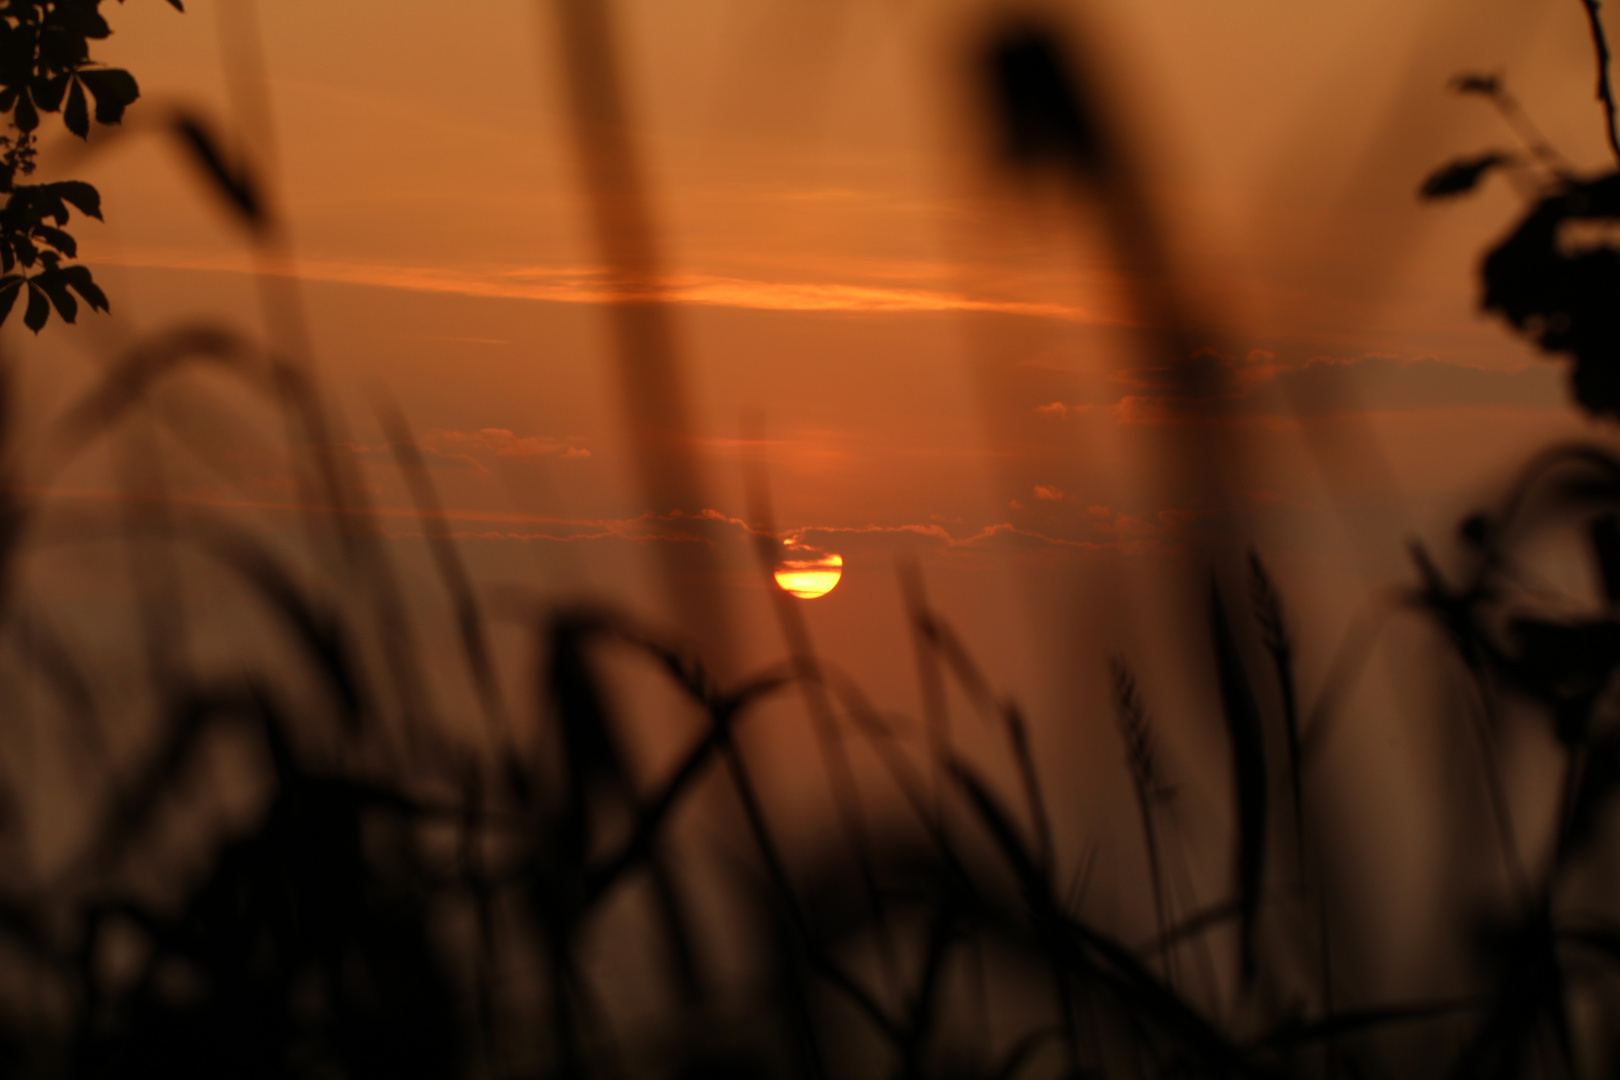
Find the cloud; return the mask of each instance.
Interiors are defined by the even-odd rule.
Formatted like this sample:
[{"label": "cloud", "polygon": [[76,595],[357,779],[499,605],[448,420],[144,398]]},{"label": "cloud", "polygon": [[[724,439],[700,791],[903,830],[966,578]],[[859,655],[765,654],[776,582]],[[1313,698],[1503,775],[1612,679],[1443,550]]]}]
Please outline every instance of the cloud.
[{"label": "cloud", "polygon": [[788,534],[809,545],[827,550],[845,552],[849,547],[898,550],[926,547],[947,547],[957,542],[952,532],[943,525],[936,523],[903,523],[894,525],[874,524],[851,526],[818,525],[796,528]]},{"label": "cloud", "polygon": [[1255,349],[1241,362],[1209,348],[1200,348],[1184,358],[1127,368],[1116,374],[1115,380],[1139,392],[1125,395],[1110,408],[1118,424],[1168,423],[1214,418],[1226,413],[1228,404],[1247,395],[1252,386],[1271,380],[1279,369],[1272,353]]},{"label": "cloud", "polygon": [[[1159,535],[1123,527],[1102,539],[1081,539],[1044,533],[1002,522],[959,533],[937,523],[906,522],[897,524],[800,525],[779,533],[780,539],[844,556],[846,567],[854,560],[887,562],[896,552],[926,550],[948,557],[971,557],[976,553],[997,552],[1017,557],[1067,558],[1086,553],[1143,552],[1163,548],[1170,530],[1161,528]],[[635,546],[675,543],[700,543],[727,550],[727,559],[753,561],[758,527],[712,508],[696,513],[643,514],[624,518],[575,518],[518,511],[446,509],[442,516],[451,538],[478,542]],[[427,534],[425,518],[416,507],[379,505],[334,507],[279,500],[238,498],[221,491],[200,490],[146,495],[108,489],[49,487],[17,490],[33,498],[116,503],[149,502],[173,507],[329,516],[360,520],[389,539],[410,540]]]},{"label": "cloud", "polygon": [[1046,405],[1038,406],[1035,410],[1037,415],[1064,420],[1088,414],[1094,409],[1094,405],[1089,403],[1073,404],[1067,404],[1059,401],[1055,401]]},{"label": "cloud", "polygon": [[[1079,509],[1080,498],[1053,487],[1039,484],[1036,488],[1037,497],[1048,502],[1059,502],[1077,506],[1074,515],[1067,517],[1068,529],[1079,535],[1109,538],[1103,541],[1074,541],[1097,547],[1140,547],[1147,544],[1176,543],[1185,538],[1188,525],[1212,513],[1204,510],[1173,508],[1153,513],[1147,512],[1129,513],[1101,503],[1092,503]],[[1258,501],[1283,499],[1270,493],[1258,493]],[[1069,541],[1050,538],[1055,544]],[[1045,515],[1048,522],[1058,520],[1049,515]],[[1026,509],[1021,504],[1014,509]]]},{"label": "cloud", "polygon": [[590,452],[579,439],[547,436],[517,436],[510,429],[496,428],[484,428],[475,431],[436,430],[423,437],[430,446],[455,447],[464,452],[478,451],[500,457],[517,458],[532,458],[555,457],[567,460],[590,458]]},{"label": "cloud", "polygon": [[[544,436],[518,436],[508,429],[485,428],[474,431],[434,430],[426,433],[412,445],[422,465],[430,469],[464,470],[486,477],[490,470],[481,458],[494,457],[524,459],[553,458],[561,460],[577,460],[591,457],[590,452],[579,439]],[[390,442],[370,445],[350,441],[331,444],[334,450],[365,463],[397,467],[399,444]]]},{"label": "cloud", "polygon": [[1140,539],[1165,538],[1166,531],[1161,523],[1155,523],[1143,517],[1128,514],[1100,504],[1093,504],[1087,508],[1088,522],[1091,528],[1098,533],[1123,539],[1129,536]]},{"label": "cloud", "polygon": [[[654,281],[614,281],[604,268],[591,266],[430,267],[314,258],[302,258],[268,266],[261,271],[305,280],[474,296],[588,304],[659,301],[674,304],[776,311],[893,313],[978,312],[1018,315],[1096,325],[1124,325],[1118,317],[1068,304],[974,296],[949,289],[842,282],[780,282],[710,274],[676,274]],[[129,266],[252,274],[255,264],[236,256],[170,249],[128,250],[101,260]]]},{"label": "cloud", "polygon": [[[1552,364],[1532,364],[1510,370],[1484,368],[1427,357],[1404,359],[1370,355],[1353,361],[1332,361],[1320,357],[1278,375],[1274,383],[1291,410],[1302,416],[1334,416],[1349,412],[1407,411],[1469,407],[1504,407],[1523,410],[1558,408],[1567,405],[1562,372]],[[1257,403],[1244,411],[1257,411]]]},{"label": "cloud", "polygon": [[1122,398],[1109,409],[1116,423],[1124,425],[1165,423],[1195,419],[1193,404],[1186,399],[1132,395]]},{"label": "cloud", "polygon": [[1510,370],[1443,361],[1433,356],[1401,357],[1384,352],[1348,358],[1316,354],[1297,360],[1285,360],[1258,348],[1239,358],[1202,348],[1183,360],[1126,369],[1116,379],[1131,390],[1109,408],[1119,424],[1154,424],[1292,416],[1321,417],[1359,413],[1481,406],[1539,409],[1555,407],[1562,401],[1555,370],[1547,365],[1530,365]]},{"label": "cloud", "polygon": [[[572,518],[515,512],[445,510],[445,520],[467,526],[483,524],[509,526],[505,528],[462,528],[451,532],[450,536],[468,539],[558,543],[572,544],[605,541],[627,542],[639,545],[654,543],[698,543],[717,545],[731,539],[741,539],[755,534],[756,530],[741,520],[710,510],[692,514],[677,511],[663,514],[648,513],[625,518]],[[419,536],[414,529],[391,534],[397,536]],[[537,529],[520,528],[526,525],[541,526]]]},{"label": "cloud", "polygon": [[[484,475],[489,471],[475,458],[465,453],[445,452],[419,442],[407,445],[413,446],[424,467],[472,471]],[[398,443],[389,442],[373,446],[351,442],[340,442],[331,445],[335,451],[350,456],[359,461],[395,466],[399,463],[398,452],[401,447]]]},{"label": "cloud", "polygon": [[1029,530],[1019,528],[1009,523],[1000,523],[988,526],[971,536],[955,541],[953,546],[968,548],[1009,548],[1017,550],[1043,550],[1096,551],[1112,546],[1093,542],[1054,537]]}]

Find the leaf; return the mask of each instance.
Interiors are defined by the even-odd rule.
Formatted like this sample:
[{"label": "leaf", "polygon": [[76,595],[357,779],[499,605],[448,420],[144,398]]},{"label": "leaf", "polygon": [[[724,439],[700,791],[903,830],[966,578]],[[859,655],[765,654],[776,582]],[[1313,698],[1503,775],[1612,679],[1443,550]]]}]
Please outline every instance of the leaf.
[{"label": "leaf", "polygon": [[63,113],[64,124],[70,132],[82,138],[87,138],[89,129],[89,119],[87,99],[83,86],[78,79],[74,79],[68,92],[66,106]]},{"label": "leaf", "polygon": [[33,80],[30,85],[30,93],[38,108],[47,112],[55,112],[60,108],[64,92],[71,77],[64,73],[47,78]]},{"label": "leaf", "polygon": [[76,38],[104,39],[110,36],[111,28],[92,4],[68,4],[58,3],[50,14],[50,21]]},{"label": "leaf", "polygon": [[14,197],[6,209],[14,211],[11,218],[24,232],[33,225],[49,218],[59,226],[66,224],[70,217],[70,213],[65,202],[51,189],[53,185],[17,185],[14,189]]},{"label": "leaf", "polygon": [[81,181],[61,181],[40,186],[41,190],[70,204],[88,216],[102,220],[99,191],[89,183]]},{"label": "leaf", "polygon": [[25,325],[36,334],[45,324],[48,319],[50,310],[50,304],[44,292],[30,281],[28,292],[28,303],[24,318]]},{"label": "leaf", "polygon": [[0,279],[0,325],[3,325],[14,306],[18,294],[23,284],[24,279],[15,275],[9,275],[4,279]]},{"label": "leaf", "polygon": [[93,310],[105,312],[110,310],[110,304],[104,292],[95,284],[90,269],[81,265],[75,265],[64,268],[59,272],[64,284],[78,292]]},{"label": "leaf", "polygon": [[34,283],[47,295],[63,320],[71,324],[75,322],[78,310],[78,302],[69,290],[61,272],[55,271],[39,275],[34,279]]},{"label": "leaf", "polygon": [[1594,694],[1603,688],[1620,663],[1620,622],[1604,619],[1562,623],[1530,618],[1519,618],[1510,625],[1510,634],[1520,647],[1518,662],[1524,679],[1532,690],[1548,698]]},{"label": "leaf", "polygon": [[1594,222],[1605,226],[1620,216],[1620,172],[1612,172],[1587,180],[1568,180],[1533,205],[1504,240],[1488,252],[1480,269],[1485,288],[1480,307],[1501,316],[1544,351],[1572,357],[1571,387],[1580,406],[1596,416],[1620,416],[1620,369],[1614,362],[1614,343],[1620,333],[1620,308],[1612,299],[1620,283],[1620,249],[1608,244],[1566,250],[1560,239],[1570,222]]},{"label": "leaf", "polygon": [[60,229],[38,224],[32,233],[42,241],[54,247],[64,255],[70,258],[76,257],[76,242],[70,234]]},{"label": "leaf", "polygon": [[1500,79],[1494,75],[1462,74],[1453,78],[1450,83],[1450,88],[1455,92],[1461,94],[1478,94],[1493,96],[1501,92]]},{"label": "leaf", "polygon": [[139,89],[135,80],[126,70],[106,68],[80,70],[79,78],[96,99],[95,119],[100,124],[118,124],[121,120],[125,109],[139,97]]},{"label": "leaf", "polygon": [[1452,197],[1472,191],[1489,171],[1514,160],[1510,154],[1494,151],[1474,157],[1458,159],[1437,170],[1425,179],[1419,190],[1419,197],[1428,200]]},{"label": "leaf", "polygon": [[16,101],[16,106],[13,112],[13,124],[19,130],[26,133],[31,132],[38,127],[39,119],[38,113],[28,93],[24,91],[18,94]]},{"label": "leaf", "polygon": [[1003,134],[1008,158],[1015,164],[1026,166],[1054,165],[1072,167],[1084,176],[1101,177],[1113,167],[1112,152],[1096,108],[1058,38],[1048,29],[1037,25],[1014,25],[994,44],[984,60],[995,118]]},{"label": "leaf", "polygon": [[216,188],[253,227],[263,226],[265,219],[263,207],[250,176],[245,170],[235,170],[230,167],[212,135],[199,118],[181,112],[174,119],[175,131],[195,162],[200,166]]}]

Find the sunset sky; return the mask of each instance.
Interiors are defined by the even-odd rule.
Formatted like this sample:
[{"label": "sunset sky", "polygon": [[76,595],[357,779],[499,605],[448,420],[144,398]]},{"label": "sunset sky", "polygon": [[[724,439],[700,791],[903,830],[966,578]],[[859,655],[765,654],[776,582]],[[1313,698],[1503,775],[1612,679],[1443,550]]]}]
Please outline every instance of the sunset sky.
[{"label": "sunset sky", "polygon": [[[623,0],[610,6],[703,476],[743,665],[781,655],[744,525],[748,469],[767,476],[778,528],[844,560],[835,591],[802,605],[820,647],[889,707],[916,710],[896,560],[917,559],[932,596],[996,679],[1054,731],[1073,684],[1101,685],[1104,649],[1120,646],[1089,605],[1100,595],[1139,604],[1197,510],[1154,470],[1174,405],[1166,401],[1102,229],[1058,189],[1000,176],[970,85],[972,43],[1001,8],[972,0]],[[113,312],[31,336],[13,319],[2,340],[20,358],[25,418],[49,416],[115,349],[180,320],[209,319],[264,335],[249,241],[160,129],[165,108],[199,109],[261,171],[285,219],[317,370],[346,426],[339,450],[354,459],[385,529],[409,545],[421,530],[377,418],[378,402],[396,404],[413,430],[481,589],[600,595],[662,618],[652,551],[689,527],[650,516],[631,464],[606,315],[611,294],[589,217],[553,5],[525,0],[277,0],[256,6],[266,83],[257,82],[242,23],[220,24],[221,0],[189,0],[183,16],[154,0],[133,0],[108,12],[116,33],[96,55],[133,71],[144,91],[119,136],[83,149],[47,139],[43,167],[99,185],[108,221],[82,227],[83,255],[112,298]],[[1041,7],[1102,60],[1109,99],[1135,144],[1184,289],[1210,329],[1208,364],[1229,368],[1242,392],[1228,418],[1246,453],[1239,499],[1301,618],[1306,682],[1318,676],[1360,590],[1407,578],[1403,541],[1415,533],[1445,544],[1452,522],[1541,440],[1590,430],[1568,405],[1563,372],[1476,311],[1475,260],[1518,212],[1519,196],[1498,176],[1470,199],[1420,205],[1415,188],[1438,164],[1512,141],[1487,104],[1445,91],[1458,71],[1499,72],[1552,143],[1583,170],[1608,166],[1580,5],[1532,0],[1097,0]],[[274,522],[295,499],[269,419],[221,385],[215,397],[172,398],[217,450],[164,476],[175,496]],[[110,482],[89,466],[59,482],[67,499],[93,500]],[[1331,483],[1311,446],[1341,453]]]}]

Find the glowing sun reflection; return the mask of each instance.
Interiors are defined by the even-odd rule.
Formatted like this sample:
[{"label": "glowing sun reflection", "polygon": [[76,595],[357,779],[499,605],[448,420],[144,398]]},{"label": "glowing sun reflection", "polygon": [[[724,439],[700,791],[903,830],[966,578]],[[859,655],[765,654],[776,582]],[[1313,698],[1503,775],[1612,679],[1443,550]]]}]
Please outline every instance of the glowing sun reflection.
[{"label": "glowing sun reflection", "polygon": [[826,595],[840,582],[843,560],[839,554],[825,553],[790,542],[784,546],[783,556],[774,572],[775,581],[783,590],[800,599],[812,599]]}]

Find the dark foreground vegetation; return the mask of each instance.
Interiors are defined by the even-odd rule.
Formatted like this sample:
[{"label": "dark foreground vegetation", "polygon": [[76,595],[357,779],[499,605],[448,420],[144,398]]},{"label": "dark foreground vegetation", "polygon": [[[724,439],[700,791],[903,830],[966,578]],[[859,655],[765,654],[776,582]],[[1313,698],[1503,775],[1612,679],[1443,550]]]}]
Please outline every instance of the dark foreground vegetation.
[{"label": "dark foreground vegetation", "polygon": [[[1230,843],[1220,892],[1197,897],[1153,714],[1154,689],[1113,661],[1113,708],[1145,853],[1148,939],[1088,915],[1089,883],[1117,869],[1059,849],[1045,791],[1063,780],[1033,754],[1025,723],[913,585],[910,612],[926,714],[915,729],[878,713],[818,659],[790,601],[780,608],[788,655],[779,667],[722,681],[680,639],[597,606],[521,606],[526,698],[503,681],[492,629],[403,422],[390,420],[396,461],[414,493],[467,693],[458,708],[435,703],[390,548],[367,512],[305,363],[216,328],[184,327],[139,344],[28,447],[0,421],[0,627],[7,729],[58,733],[95,819],[71,860],[41,872],[24,845],[28,760],[11,753],[0,789],[0,1070],[38,1077],[582,1078],[923,1077],[1599,1076],[1620,1073],[1620,915],[1612,802],[1620,787],[1620,457],[1600,444],[1556,446],[1533,460],[1495,506],[1461,523],[1455,560],[1414,547],[1414,583],[1394,607],[1445,639],[1435,722],[1480,799],[1459,805],[1502,888],[1463,896],[1449,918],[1467,944],[1439,995],[1378,999],[1340,973],[1356,931],[1314,776],[1328,747],[1323,734],[1367,650],[1353,641],[1316,694],[1300,688],[1286,603],[1257,555],[1198,598],[1230,769]],[[283,419],[307,517],[291,542],[203,508],[133,497],[112,538],[129,545],[139,690],[109,683],[25,585],[50,501],[17,481],[17,463],[31,455],[61,470],[132,423],[170,424],[147,408],[152,388],[205,370],[234,380]],[[1576,176],[1533,137],[1524,151],[1493,151],[1436,172],[1424,195],[1460,195],[1494,169],[1514,169],[1533,194],[1524,217],[1484,261],[1485,304],[1547,350],[1573,359],[1575,399],[1595,414],[1620,412],[1620,258],[1612,246],[1567,247],[1566,223],[1620,220],[1620,175]],[[1121,152],[1054,33],[1024,25],[990,34],[978,68],[1012,169],[1054,169],[1118,210],[1120,250],[1140,267],[1158,258]],[[84,134],[87,86],[108,123],[134,87],[87,68],[87,53],[5,75],[13,121],[1,305],[26,294],[28,326],[107,300],[72,266],[65,204],[95,214],[92,192],[18,184],[40,109]],[[747,739],[763,710],[802,699],[835,800],[818,840],[775,819]],[[650,780],[637,772],[618,679],[651,672],[696,720],[688,743]],[[267,643],[255,654],[202,664],[179,578],[201,564]],[[1526,844],[1512,804],[1510,728],[1542,729],[1558,749],[1550,842]],[[106,29],[90,0],[0,6],[6,35],[95,37]],[[267,208],[195,121],[173,129],[257,235],[274,239]],[[948,738],[944,702],[954,696],[986,721],[1012,768],[991,771]],[[1592,596],[1556,596],[1534,569],[1549,535],[1592,566]],[[1457,84],[1521,120],[1499,79],[1468,77]],[[1191,335],[1164,298],[1146,298],[1172,348]],[[210,810],[222,787],[251,792],[233,818]],[[856,750],[879,765],[882,796],[850,766]]]}]

